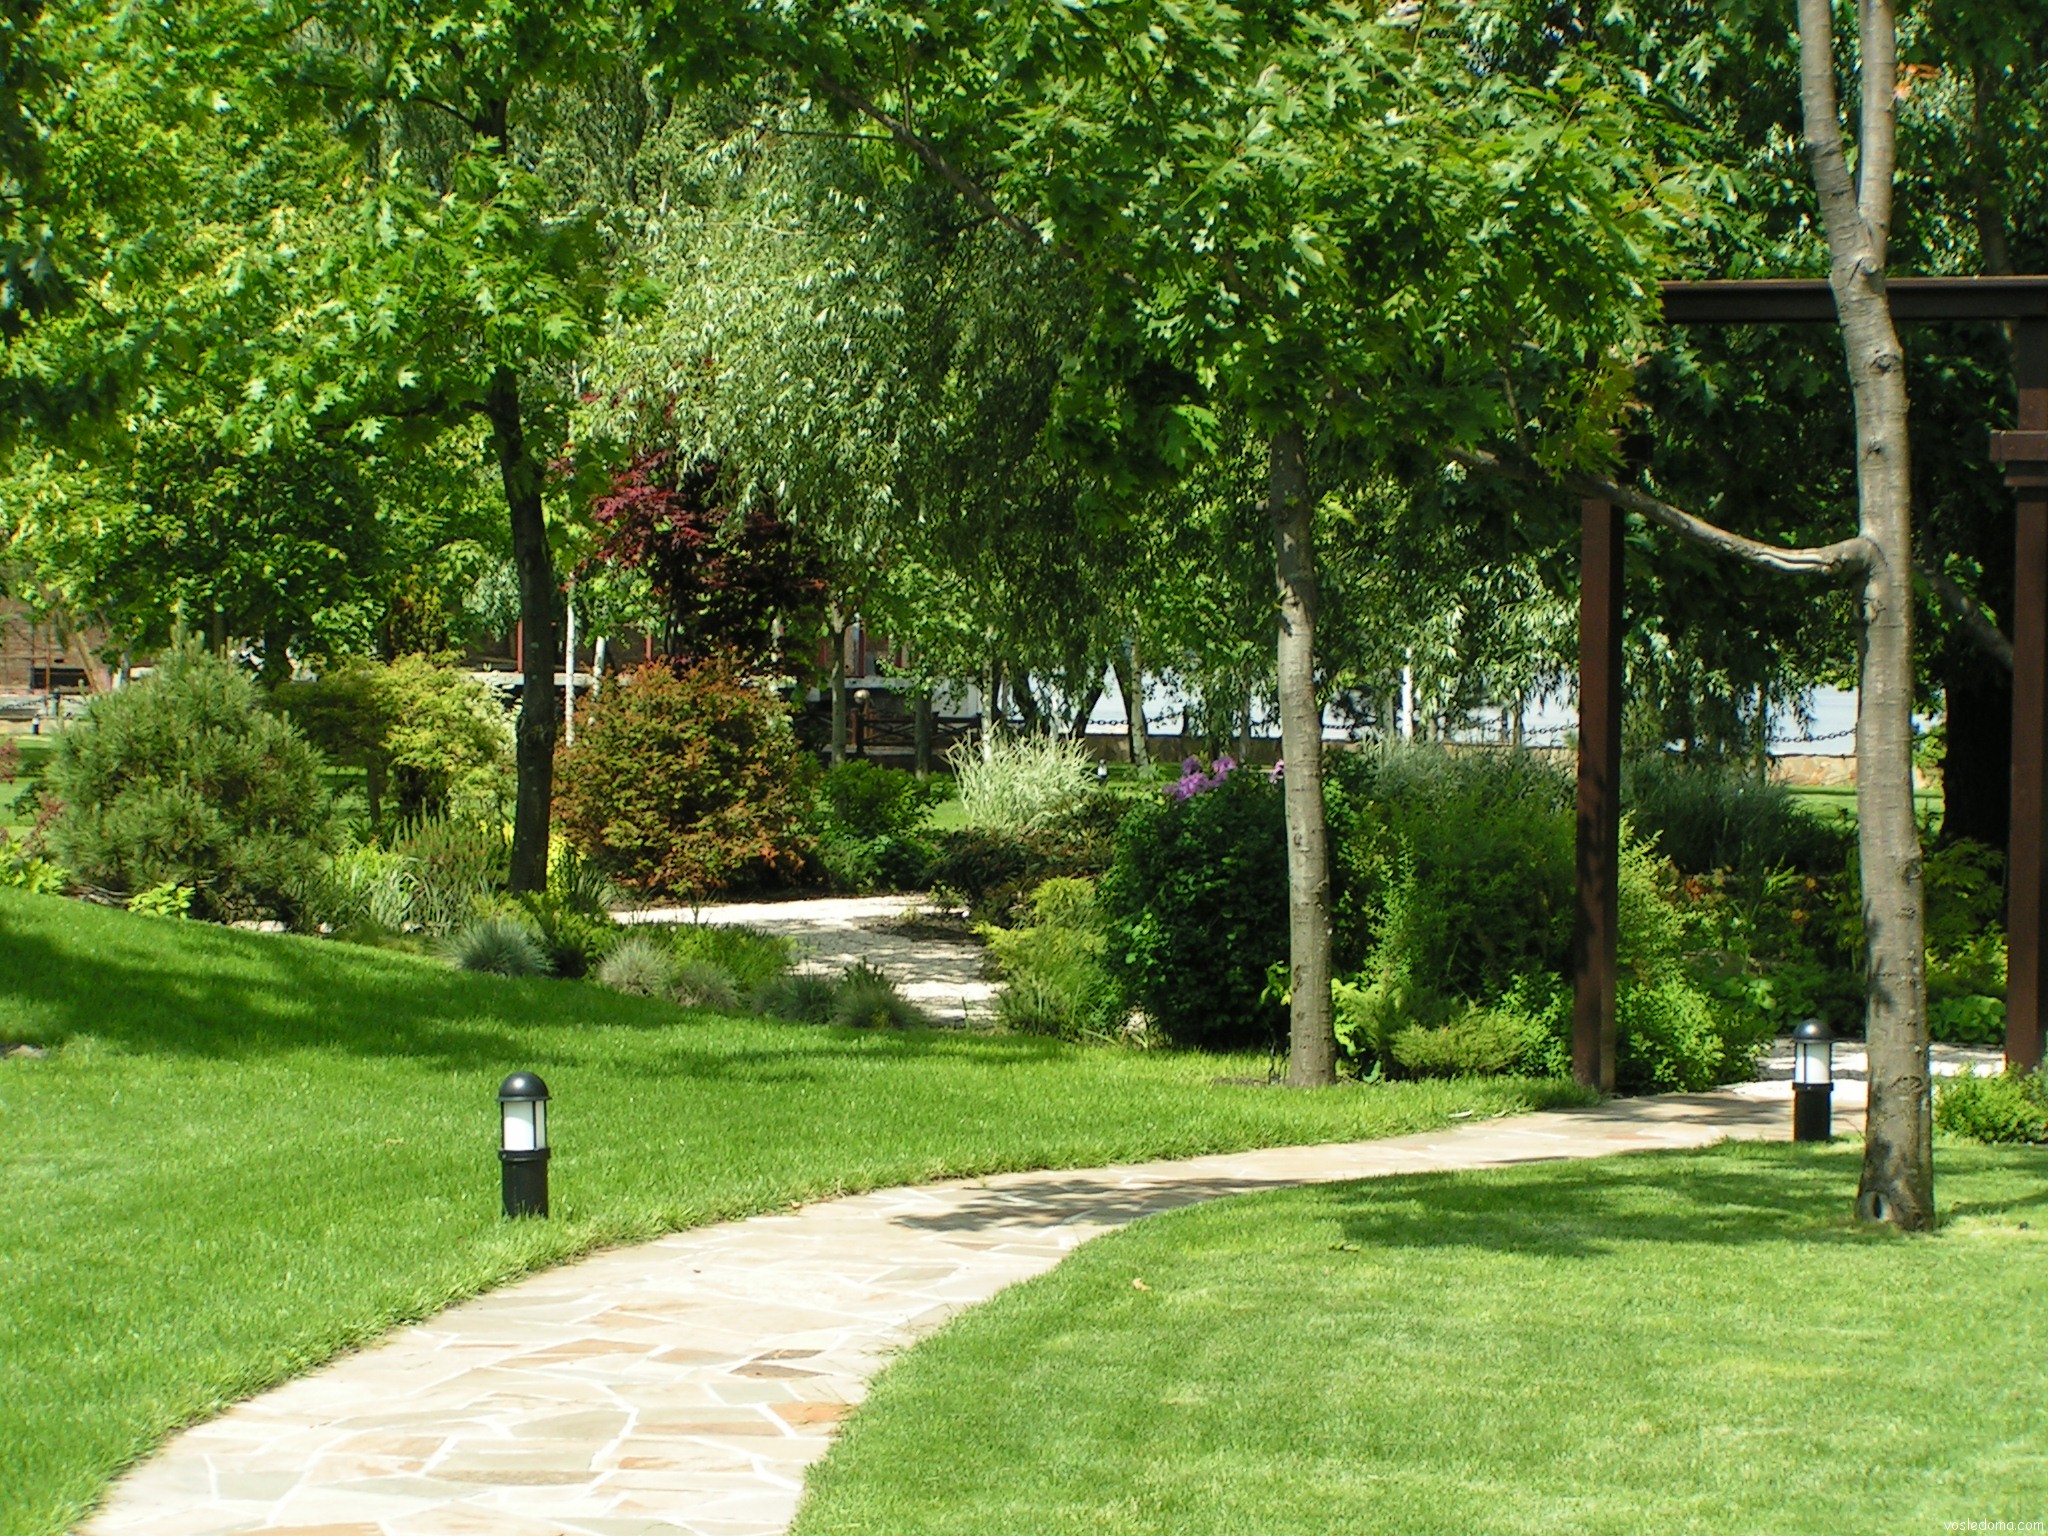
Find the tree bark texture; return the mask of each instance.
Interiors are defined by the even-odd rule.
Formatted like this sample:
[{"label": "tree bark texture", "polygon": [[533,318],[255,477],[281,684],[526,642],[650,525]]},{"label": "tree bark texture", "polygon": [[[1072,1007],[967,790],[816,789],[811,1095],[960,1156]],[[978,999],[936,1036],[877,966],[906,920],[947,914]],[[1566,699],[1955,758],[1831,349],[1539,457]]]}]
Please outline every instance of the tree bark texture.
[{"label": "tree bark texture", "polygon": [[844,764],[848,754],[849,724],[847,692],[846,643],[849,624],[835,605],[830,617],[833,650],[830,677],[830,735],[827,754],[833,766]]},{"label": "tree bark texture", "polygon": [[512,551],[520,591],[522,696],[515,728],[516,789],[509,886],[514,893],[546,890],[553,763],[557,731],[557,707],[553,686],[557,654],[554,622],[556,585],[547,538],[542,497],[542,468],[529,451],[524,435],[519,380],[509,367],[495,369],[486,394],[485,414],[490,423],[510,519]]},{"label": "tree bark texture", "polygon": [[1853,179],[1845,155],[1835,92],[1830,0],[1798,0],[1803,124],[1830,254],[1830,275],[1854,401],[1860,533],[1871,546],[1861,591],[1862,645],[1857,732],[1859,846],[1867,962],[1866,1031],[1870,1078],[1864,1160],[1856,1207],[1860,1217],[1914,1231],[1932,1226],[1934,1213],[1921,857],[1912,790],[1913,595],[1908,407],[1903,355],[1889,309],[1884,280],[1895,155],[1896,26],[1888,0],[1860,0],[1858,168]]},{"label": "tree bark texture", "polygon": [[1129,757],[1132,765],[1141,769],[1148,767],[1150,762],[1148,731],[1144,710],[1142,664],[1137,643],[1133,642],[1113,653],[1112,664],[1127,717],[1127,733]]},{"label": "tree bark texture", "polygon": [[1299,427],[1290,426],[1274,434],[1269,447],[1269,509],[1273,526],[1278,607],[1277,670],[1282,726],[1283,778],[1287,832],[1290,945],[1290,1086],[1301,1087],[1335,1083],[1332,983],[1331,884],[1322,778],[1322,721],[1315,675],[1315,620],[1317,593],[1304,437]]}]

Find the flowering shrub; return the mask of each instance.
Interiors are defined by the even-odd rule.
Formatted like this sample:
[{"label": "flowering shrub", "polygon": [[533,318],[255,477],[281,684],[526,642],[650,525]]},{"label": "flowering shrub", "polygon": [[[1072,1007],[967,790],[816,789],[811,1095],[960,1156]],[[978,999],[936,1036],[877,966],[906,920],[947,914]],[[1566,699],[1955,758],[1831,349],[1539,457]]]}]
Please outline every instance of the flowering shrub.
[{"label": "flowering shrub", "polygon": [[677,672],[650,666],[604,692],[579,722],[578,740],[558,754],[556,816],[571,842],[612,878],[644,891],[701,895],[736,884],[795,874],[806,860],[814,771],[796,743],[785,704],[744,677],[730,659],[714,659]]},{"label": "flowering shrub", "polygon": [[[1238,766],[1235,759],[1226,754],[1216,758],[1211,770],[1204,773],[1199,759],[1191,755],[1183,761],[1181,778],[1165,788],[1164,793],[1170,801],[1185,801],[1220,787],[1226,782]],[[1277,781],[1277,771],[1273,778]]]}]

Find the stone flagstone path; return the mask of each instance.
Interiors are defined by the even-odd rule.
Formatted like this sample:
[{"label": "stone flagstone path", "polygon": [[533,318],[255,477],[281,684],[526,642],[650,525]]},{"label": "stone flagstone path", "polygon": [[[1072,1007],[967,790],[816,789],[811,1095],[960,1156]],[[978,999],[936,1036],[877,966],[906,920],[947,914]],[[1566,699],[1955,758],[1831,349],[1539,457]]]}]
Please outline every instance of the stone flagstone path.
[{"label": "stone flagstone path", "polygon": [[[1080,1242],[1155,1212],[1235,1193],[1363,1177],[1485,1167],[1787,1134],[1789,1088],[1759,1082],[1712,1094],[1618,1101],[1590,1110],[1535,1114],[1372,1142],[1278,1149],[1094,1170],[1027,1173],[879,1192],[688,1232],[583,1260],[463,1304],[188,1430],[117,1484],[84,1536],[193,1536],[257,1530],[319,1536],[779,1536],[794,1515],[805,1474],[886,1359],[971,1304],[1051,1267]],[[1861,1084],[1839,1085],[1837,1126],[1851,1129],[1861,1113]]]}]

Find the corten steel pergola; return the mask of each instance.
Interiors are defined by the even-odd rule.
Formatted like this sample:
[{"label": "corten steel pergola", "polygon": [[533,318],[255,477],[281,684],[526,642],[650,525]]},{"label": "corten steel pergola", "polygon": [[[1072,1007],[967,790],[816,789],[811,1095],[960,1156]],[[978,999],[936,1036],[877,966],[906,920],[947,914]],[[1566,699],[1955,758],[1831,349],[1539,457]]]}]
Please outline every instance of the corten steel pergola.
[{"label": "corten steel pergola", "polygon": [[[2008,1020],[2005,1053],[2008,1064],[2039,1068],[2043,1059],[2043,984],[2048,975],[2048,863],[2044,863],[2042,824],[2048,801],[2048,276],[1893,279],[1886,285],[1896,323],[1994,321],[2014,326],[2018,430],[1992,433],[1991,449],[2016,497],[2011,830],[2008,860]],[[1614,1087],[1623,630],[1623,527],[1620,509],[1602,498],[1582,501],[1582,533],[1573,1068],[1578,1081],[1607,1089]],[[1664,283],[1664,313],[1670,323],[1705,325],[1833,323],[1837,316],[1830,286],[1823,280],[1762,280]]]}]

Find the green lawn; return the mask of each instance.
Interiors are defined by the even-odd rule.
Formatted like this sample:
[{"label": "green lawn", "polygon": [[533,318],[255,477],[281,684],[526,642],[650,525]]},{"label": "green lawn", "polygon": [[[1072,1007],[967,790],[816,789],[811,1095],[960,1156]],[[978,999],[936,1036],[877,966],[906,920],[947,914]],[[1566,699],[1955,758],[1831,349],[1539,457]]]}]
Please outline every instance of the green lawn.
[{"label": "green lawn", "polygon": [[[512,982],[452,972],[431,961],[297,938],[269,938],[0,891],[0,1040],[48,1044],[50,1056],[0,1061],[0,1533],[49,1536],[68,1528],[116,1470],[183,1424],[411,1317],[582,1249],[833,1193],[948,1175],[1387,1134],[1574,1097],[1567,1084],[1489,1083],[1352,1086],[1307,1094],[1214,1081],[1264,1071],[1264,1061],[1077,1048],[1033,1038],[848,1032],[692,1014],[565,981]],[[554,1089],[556,1221],[508,1226],[498,1216],[495,1088],[513,1068],[537,1069]]]},{"label": "green lawn", "polygon": [[1088,1246],[1056,1270],[967,1315],[887,1371],[813,1481],[796,1535],[985,1536],[1288,1536],[1530,1533],[1940,1531],[1948,1520],[2043,1520],[2048,1507],[2048,1151],[1942,1150],[1943,1233],[1918,1239],[1851,1229],[1858,1149],[1727,1146],[1702,1154],[1662,1154],[1462,1175],[1400,1178],[1234,1199],[1150,1220]]},{"label": "green lawn", "polygon": [[[1797,805],[1831,822],[1841,819],[1853,827],[1856,820],[1856,791],[1853,785],[1795,786],[1790,791]],[[1915,791],[1915,810],[1917,818],[1939,829],[1943,799],[1939,790]]]}]

